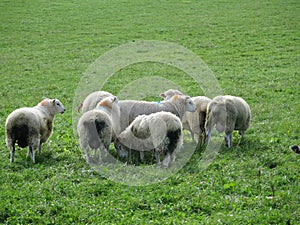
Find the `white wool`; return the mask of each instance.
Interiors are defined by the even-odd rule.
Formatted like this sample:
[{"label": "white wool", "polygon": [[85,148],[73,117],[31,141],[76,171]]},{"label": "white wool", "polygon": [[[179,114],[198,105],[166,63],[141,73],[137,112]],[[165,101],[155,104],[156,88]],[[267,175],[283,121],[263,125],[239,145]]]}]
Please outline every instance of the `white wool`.
[{"label": "white wool", "polygon": [[205,125],[207,136],[207,143],[209,142],[211,135],[212,129],[215,125],[218,133],[225,132],[225,136],[226,146],[230,147],[232,144],[232,134],[233,130],[238,130],[242,137],[243,138],[245,132],[248,128],[250,124],[251,117],[251,113],[250,108],[246,101],[240,97],[227,95],[223,96],[218,96],[213,99],[208,105],[207,114],[207,119]]},{"label": "white wool", "polygon": [[11,152],[11,156],[10,161],[13,162],[14,160],[15,145],[17,142],[20,147],[29,147],[27,156],[31,155],[33,162],[35,162],[35,151],[37,148],[41,152],[42,143],[46,142],[52,133],[53,121],[55,114],[60,113],[64,113],[65,109],[61,102],[57,99],[50,99],[46,98],[36,106],[31,108],[30,107],[26,107],[18,109],[12,112],[7,118],[5,126],[6,128],[6,144]]},{"label": "white wool", "polygon": [[[194,136],[195,134],[198,138],[198,144],[202,145],[204,141],[206,136],[205,135],[205,129],[204,124],[205,126],[206,116],[207,106],[211,99],[207,97],[203,96],[197,96],[191,98],[195,104],[197,109],[196,112],[185,112],[185,113],[182,119],[183,129],[188,130],[191,134],[193,140],[195,139]],[[181,91],[172,89],[170,89],[159,95],[165,100],[169,99],[175,95],[184,95]]]},{"label": "white wool", "polygon": [[105,91],[95,91],[97,92],[93,92],[88,95],[80,106],[79,106],[78,110],[79,112],[82,107],[82,111],[83,113],[88,111],[94,109],[100,101],[107,97],[114,96],[110,93]]},{"label": "white wool", "polygon": [[176,95],[171,98],[167,100],[160,102],[149,102],[145,101],[127,100],[120,101],[119,103],[121,115],[120,126],[120,131],[122,131],[138,116],[143,114],[148,115],[152,113],[163,111],[173,113],[181,119],[186,111],[192,112],[196,111],[196,107],[191,98],[187,96]]},{"label": "white wool", "polygon": [[155,150],[156,155],[157,163],[160,163],[159,154],[166,155],[163,162],[164,165],[168,166],[175,160],[175,156],[180,149],[182,145],[183,139],[182,126],[181,122],[179,118],[173,114],[169,112],[157,112],[149,115],[141,115],[136,118],[118,137],[119,145],[123,147],[120,150],[120,155],[127,155],[123,153],[132,149],[141,152]]},{"label": "white wool", "polygon": [[100,101],[94,109],[86,112],[81,116],[77,125],[77,130],[79,138],[81,148],[86,151],[86,159],[89,164],[90,161],[90,151],[94,149],[94,157],[99,148],[99,157],[98,162],[101,163],[105,154],[109,150],[109,146],[114,136],[114,131],[115,121],[112,120],[112,114],[116,113],[119,114],[118,107],[114,106],[118,104],[118,99],[114,96],[109,96]]},{"label": "white wool", "polygon": [[211,100],[210,98],[203,96],[195,96],[197,97],[192,97],[192,99],[195,104],[197,109],[196,112],[186,112],[183,117],[182,121],[183,125],[183,129],[188,130],[191,134],[194,141],[194,136],[195,134],[198,138],[198,142],[200,145],[204,143],[203,142],[205,138],[205,126],[207,107],[208,105]]}]

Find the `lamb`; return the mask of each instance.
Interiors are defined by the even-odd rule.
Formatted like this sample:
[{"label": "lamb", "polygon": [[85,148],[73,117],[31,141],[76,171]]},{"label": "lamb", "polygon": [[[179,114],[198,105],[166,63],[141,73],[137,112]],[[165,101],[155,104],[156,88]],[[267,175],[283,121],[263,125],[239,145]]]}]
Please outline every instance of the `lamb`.
[{"label": "lamb", "polygon": [[84,101],[82,102],[78,108],[78,112],[80,112],[81,107],[83,113],[88,111],[94,109],[100,101],[106,97],[113,96],[111,93],[104,91],[95,91],[97,92],[93,92],[86,97]]},{"label": "lamb", "polygon": [[186,111],[193,112],[197,110],[195,105],[189,96],[177,95],[173,95],[169,100],[165,100],[161,102],[150,102],[144,101],[128,100],[124,100],[119,102],[120,112],[122,117],[120,121],[120,132],[126,129],[126,128],[137,116],[145,114],[146,115],[157,112],[164,111],[173,113],[181,119]]},{"label": "lamb", "polygon": [[142,152],[146,151],[150,151],[154,148],[156,159],[157,164],[161,164],[160,158],[160,154],[164,155],[162,164],[168,168],[175,159],[175,156],[181,148],[183,141],[182,124],[179,118],[173,114],[169,112],[157,112],[149,115],[139,115],[118,137],[118,141],[121,148],[119,149],[120,155],[129,156],[131,149]]},{"label": "lamb", "polygon": [[30,154],[34,164],[35,162],[35,150],[38,149],[41,154],[42,143],[46,142],[52,133],[53,124],[54,116],[58,113],[64,114],[65,108],[61,102],[57,99],[51,99],[47,98],[42,101],[35,107],[25,107],[17,109],[14,111],[7,117],[5,126],[6,128],[6,144],[9,149],[11,153],[10,162],[14,162],[15,150],[15,144],[17,143],[21,148],[28,147],[27,158]]},{"label": "lamb", "polygon": [[79,138],[80,143],[80,147],[84,150],[86,150],[86,159],[87,163],[91,162],[90,154],[90,150],[93,149],[94,151],[94,156],[96,156],[97,148],[100,151],[99,156],[99,163],[101,163],[103,159],[105,153],[109,150],[109,146],[114,136],[113,128],[114,124],[111,117],[112,113],[112,110],[119,109],[114,107],[118,102],[117,97],[113,96],[109,96],[100,101],[97,105],[95,109],[85,112],[81,117],[77,125],[77,130]]},{"label": "lamb", "polygon": [[[198,138],[198,145],[200,145],[204,144],[206,136],[205,133],[205,125],[207,106],[211,100],[210,98],[203,96],[197,96],[191,98],[195,104],[197,109],[196,112],[186,112],[183,117],[182,121],[183,127],[184,130],[188,130],[191,134],[193,140],[195,140],[194,136],[195,135],[195,133]],[[177,94],[181,95],[185,95],[183,93],[177,90],[171,89],[170,89],[160,94],[161,97],[165,99],[169,99],[173,96]]]},{"label": "lamb", "polygon": [[225,138],[226,146],[229,147],[232,145],[232,134],[233,130],[238,130],[242,140],[244,136],[245,131],[249,128],[251,117],[251,113],[250,108],[246,101],[240,97],[227,95],[223,96],[218,96],[212,99],[208,106],[207,113],[207,119],[205,125],[207,139],[206,141],[208,145],[210,139],[213,126],[216,125],[216,130],[220,133],[225,131]]}]

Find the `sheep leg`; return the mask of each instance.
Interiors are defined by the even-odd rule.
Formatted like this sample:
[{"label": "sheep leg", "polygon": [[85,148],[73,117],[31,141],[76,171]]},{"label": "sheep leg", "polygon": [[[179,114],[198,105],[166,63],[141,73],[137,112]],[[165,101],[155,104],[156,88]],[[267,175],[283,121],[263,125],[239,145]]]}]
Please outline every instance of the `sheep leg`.
[{"label": "sheep leg", "polygon": [[227,134],[225,135],[225,139],[226,147],[230,148],[232,144],[232,133]]},{"label": "sheep leg", "polygon": [[31,156],[32,158],[32,146],[28,146],[28,151],[26,157],[27,157]]},{"label": "sheep leg", "polygon": [[32,160],[34,164],[35,162],[35,155],[34,148],[30,145],[28,148],[27,156],[28,158],[31,154],[31,158]]},{"label": "sheep leg", "polygon": [[[103,159],[103,154],[104,148],[101,148],[100,146],[99,151],[99,165],[102,163]],[[95,153],[95,155],[96,155],[96,154]]]},{"label": "sheep leg", "polygon": [[144,161],[144,152],[142,151],[140,151],[140,159],[143,164]]},{"label": "sheep leg", "polygon": [[155,150],[155,155],[157,164],[160,164],[161,163],[160,158],[160,154],[156,151]]},{"label": "sheep leg", "polygon": [[10,155],[10,162],[13,163],[14,161],[15,150],[15,146],[14,145],[10,145],[9,149],[10,148],[11,157]]},{"label": "sheep leg", "polygon": [[243,142],[244,136],[244,131],[239,131],[239,133],[241,136],[241,137],[237,145],[239,145],[242,140]]},{"label": "sheep leg", "polygon": [[212,127],[210,127],[206,134],[206,144],[208,145],[210,140],[212,131]]},{"label": "sheep leg", "polygon": [[198,138],[197,148],[200,148],[205,142],[205,138],[206,140],[205,136],[206,138],[205,133],[201,132],[200,131]]},{"label": "sheep leg", "polygon": [[33,155],[31,155],[33,163],[35,163],[35,151],[33,147],[32,146],[31,154]]},{"label": "sheep leg", "polygon": [[40,143],[38,148],[39,152],[40,155],[42,151],[42,143]]},{"label": "sheep leg", "polygon": [[99,164],[101,164],[104,160],[104,159],[107,155],[109,147],[109,144],[105,144],[107,145],[101,145],[103,146],[99,148],[100,152],[99,153]]},{"label": "sheep leg", "polygon": [[192,141],[195,142],[194,131],[193,133],[190,129],[191,138],[192,136]]},{"label": "sheep leg", "polygon": [[132,155],[132,151],[130,147],[128,150],[128,159],[129,163],[133,163]]},{"label": "sheep leg", "polygon": [[88,145],[86,148],[86,162],[89,163],[90,163],[90,148]]},{"label": "sheep leg", "polygon": [[171,162],[171,154],[169,153],[167,153],[163,160],[163,166],[165,167],[169,167],[169,166]]}]

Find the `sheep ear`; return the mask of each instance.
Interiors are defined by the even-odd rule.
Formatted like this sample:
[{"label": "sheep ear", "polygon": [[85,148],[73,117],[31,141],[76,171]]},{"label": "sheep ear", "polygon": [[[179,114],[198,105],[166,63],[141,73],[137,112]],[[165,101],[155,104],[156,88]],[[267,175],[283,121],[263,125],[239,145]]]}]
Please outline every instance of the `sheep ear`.
[{"label": "sheep ear", "polygon": [[163,93],[161,93],[160,96],[161,97],[165,99],[166,97],[167,96]]},{"label": "sheep ear", "polygon": [[55,105],[56,99],[53,99],[52,101],[53,105]]}]

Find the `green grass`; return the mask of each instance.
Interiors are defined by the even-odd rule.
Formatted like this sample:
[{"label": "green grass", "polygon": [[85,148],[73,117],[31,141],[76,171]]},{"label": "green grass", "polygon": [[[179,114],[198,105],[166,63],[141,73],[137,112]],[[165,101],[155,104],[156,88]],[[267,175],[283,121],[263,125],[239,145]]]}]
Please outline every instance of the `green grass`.
[{"label": "green grass", "polygon": [[[0,47],[0,142],[0,224],[289,224],[297,224],[300,220],[299,206],[299,156],[289,150],[289,145],[300,144],[299,134],[300,90],[299,75],[300,1],[235,1],[148,1],[134,0],[129,2],[119,1],[40,1],[1,1]],[[225,94],[237,95],[246,99],[252,110],[252,124],[240,146],[236,146],[238,136],[234,135],[235,146],[230,149],[222,148],[212,163],[204,171],[199,163],[201,152],[197,150],[187,164],[178,172],[162,182],[138,187],[121,184],[103,177],[86,164],[72,129],[72,109],[74,94],[81,77],[92,63],[103,54],[117,46],[140,40],[152,40],[172,42],[184,46],[199,56],[213,72]],[[35,165],[26,156],[26,149],[16,151],[15,163],[9,163],[9,152],[5,144],[5,120],[9,113],[19,107],[36,105],[44,96],[59,98],[67,108],[66,114],[56,116],[53,135],[44,146],[42,154],[37,156]],[[116,94],[132,81],[149,76],[157,76],[177,82],[187,94],[192,96],[204,94],[184,72],[166,65],[145,62],[129,66],[119,71],[105,83],[104,89]],[[155,96],[147,96],[152,100],[160,100]]]}]

